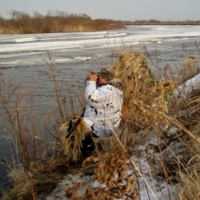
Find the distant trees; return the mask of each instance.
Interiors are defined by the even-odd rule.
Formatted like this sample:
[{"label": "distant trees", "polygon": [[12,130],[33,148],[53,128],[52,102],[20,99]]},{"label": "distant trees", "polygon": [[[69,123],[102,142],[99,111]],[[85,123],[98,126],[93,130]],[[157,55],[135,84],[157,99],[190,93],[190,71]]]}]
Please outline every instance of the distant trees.
[{"label": "distant trees", "polygon": [[200,25],[200,20],[195,21],[189,20],[188,19],[184,21],[161,21],[154,19],[146,20],[142,19],[144,20],[127,21],[129,20],[118,20],[106,19],[110,22],[108,23],[114,23],[112,24],[116,23],[126,25]]},{"label": "distant trees", "polygon": [[68,32],[89,31],[93,31],[125,28],[125,26],[121,25],[116,22],[111,25],[108,20],[102,19],[92,20],[89,15],[83,14],[69,14],[65,12],[56,10],[56,11],[49,10],[44,16],[36,11],[33,12],[33,15],[27,14],[29,13],[13,10],[9,12],[9,18],[6,19],[0,16],[0,34],[18,34],[37,33],[41,33],[64,32]]},{"label": "distant trees", "polygon": [[182,21],[160,21],[155,19],[151,19],[149,20],[136,20],[131,22],[131,21],[123,23],[123,24],[130,25],[199,25],[200,23],[200,21],[194,21],[190,20]]}]

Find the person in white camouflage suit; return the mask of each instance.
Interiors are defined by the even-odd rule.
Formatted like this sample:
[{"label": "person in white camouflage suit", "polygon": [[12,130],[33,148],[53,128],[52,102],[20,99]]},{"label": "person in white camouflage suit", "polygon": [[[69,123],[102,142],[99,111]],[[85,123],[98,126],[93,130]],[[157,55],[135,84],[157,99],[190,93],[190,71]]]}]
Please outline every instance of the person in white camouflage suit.
[{"label": "person in white camouflage suit", "polygon": [[94,137],[106,137],[112,135],[113,131],[115,131],[119,128],[122,116],[123,93],[122,88],[122,84],[120,80],[116,78],[112,79],[112,75],[107,69],[103,68],[101,72],[97,73],[93,71],[88,75],[88,79],[86,82],[85,97],[87,104],[84,113],[83,119],[88,127],[92,133]]}]

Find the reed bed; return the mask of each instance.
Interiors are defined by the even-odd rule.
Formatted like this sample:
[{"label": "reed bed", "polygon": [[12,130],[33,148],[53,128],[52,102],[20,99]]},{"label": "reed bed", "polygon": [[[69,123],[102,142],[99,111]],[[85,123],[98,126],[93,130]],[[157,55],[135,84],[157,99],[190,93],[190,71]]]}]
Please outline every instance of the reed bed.
[{"label": "reed bed", "polygon": [[46,15],[42,15],[38,12],[34,12],[33,15],[28,15],[30,14],[24,12],[12,10],[9,14],[9,18],[0,17],[0,34],[21,34],[44,33],[67,32],[77,32],[90,31],[109,30],[116,29],[125,28],[125,26],[117,23],[111,24],[107,20],[101,19],[92,20],[88,15],[84,14],[69,14],[65,12],[57,11],[48,11]]}]

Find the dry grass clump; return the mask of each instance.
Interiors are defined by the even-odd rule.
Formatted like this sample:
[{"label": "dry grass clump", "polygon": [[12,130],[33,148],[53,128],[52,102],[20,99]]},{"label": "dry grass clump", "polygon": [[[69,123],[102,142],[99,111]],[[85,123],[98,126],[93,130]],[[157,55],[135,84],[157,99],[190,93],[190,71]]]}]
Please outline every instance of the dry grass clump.
[{"label": "dry grass clump", "polygon": [[[127,172],[128,168],[127,164],[127,160],[129,156],[123,149],[119,148],[112,149],[113,150],[98,158],[90,157],[84,161],[83,166],[89,163],[94,162],[99,162],[97,166],[94,170],[94,178],[101,186],[97,187],[93,187],[82,183],[78,183],[71,187],[67,189],[66,194],[69,198],[73,200],[77,199],[94,199],[92,200],[99,199],[107,199],[111,200],[123,198],[124,199],[130,199],[135,200],[139,198],[140,196],[139,190],[137,182],[137,178],[134,173],[134,169],[130,174]],[[78,194],[78,190],[82,187],[86,187],[84,195],[80,196]]]},{"label": "dry grass clump", "polygon": [[70,170],[68,163],[66,159],[63,155],[60,154],[53,158],[48,161],[42,163],[41,161],[36,162],[32,161],[30,164],[28,172],[22,168],[23,169],[17,168],[13,168],[9,174],[9,176],[13,183],[13,187],[7,191],[4,191],[4,194],[2,200],[12,200],[20,199],[18,200],[31,199],[36,199],[36,196],[42,192],[46,194],[50,193],[56,186],[63,176],[65,174]]},{"label": "dry grass clump", "polygon": [[198,171],[194,168],[188,168],[189,172],[189,174],[188,174],[181,172],[179,174],[181,183],[181,190],[179,194],[180,199],[183,200],[199,200],[200,198],[200,176]]},{"label": "dry grass clump", "polygon": [[89,133],[90,135],[90,131],[83,120],[82,118],[80,122],[78,125],[75,130],[71,135],[69,138],[66,138],[68,127],[69,126],[68,123],[63,124],[60,129],[61,130],[64,132],[62,142],[62,150],[67,160],[75,162],[82,160],[82,154],[81,150],[82,146],[82,142]]},{"label": "dry grass clump", "polygon": [[94,141],[97,145],[98,147],[99,143],[102,148],[101,154],[102,153],[108,152],[110,151],[117,147],[121,146],[122,145],[127,147],[128,146],[132,145],[132,139],[133,135],[131,133],[130,135],[130,130],[125,126],[121,126],[118,130],[114,132],[114,135],[108,137],[98,138],[93,138]]},{"label": "dry grass clump", "polygon": [[[200,149],[200,142],[198,141],[194,138],[191,137],[187,139],[189,139],[191,144],[189,148],[193,151],[190,151],[190,158],[188,162],[186,164],[184,170],[180,170],[178,173],[178,177],[180,188],[179,196],[181,200],[195,200],[200,199],[200,155],[199,157]],[[200,138],[200,112],[199,106],[196,110],[192,111],[193,116],[191,121],[190,122],[190,126],[189,130],[196,138]],[[200,106],[200,100],[199,96],[190,101],[189,105],[194,103]]]},{"label": "dry grass clump", "polygon": [[178,191],[180,199],[183,200],[199,200],[200,198],[200,159],[199,154],[196,154],[196,155],[192,157],[188,163],[188,164],[184,170],[178,172],[178,179],[180,188],[178,189],[181,191]]},{"label": "dry grass clump", "polygon": [[194,57],[190,56],[186,58],[185,58],[183,62],[183,66],[181,70],[179,71],[178,76],[179,74],[180,84],[183,83],[189,79],[195,76],[198,72],[198,59]]},{"label": "dry grass clump", "polygon": [[[198,118],[198,121],[194,121],[195,124],[190,128],[190,130],[196,137],[200,137],[200,123],[199,122],[200,118]],[[194,149],[195,147],[195,151],[198,155],[200,152],[200,146],[199,142],[198,144],[196,140],[192,140],[193,144]],[[200,110],[200,106],[198,110],[199,112]]]},{"label": "dry grass clump", "polygon": [[131,121],[140,126],[140,125],[144,127],[147,126],[168,125],[168,121],[162,114],[168,112],[168,95],[172,92],[175,87],[175,83],[171,81],[156,81],[146,60],[143,54],[139,52],[133,53],[128,52],[124,52],[119,55],[119,61],[109,69],[114,73],[114,76],[121,79],[123,83],[124,100],[123,117],[124,121]]},{"label": "dry grass clump", "polygon": [[[193,150],[197,150],[192,154],[190,159],[185,167],[185,169],[178,172],[178,179],[180,188],[179,195],[180,199],[183,200],[196,200],[200,199],[200,158],[199,154],[200,148],[200,144],[198,144],[194,141],[193,141],[192,145]],[[200,128],[200,126],[198,123],[198,128]],[[200,135],[200,130],[199,133]]]}]

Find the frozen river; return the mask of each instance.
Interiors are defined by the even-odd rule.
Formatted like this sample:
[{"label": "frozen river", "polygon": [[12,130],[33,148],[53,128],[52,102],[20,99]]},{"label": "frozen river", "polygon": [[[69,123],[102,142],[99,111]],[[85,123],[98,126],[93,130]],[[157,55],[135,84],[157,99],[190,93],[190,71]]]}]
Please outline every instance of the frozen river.
[{"label": "frozen river", "polygon": [[[183,57],[193,56],[199,59],[200,31],[200,26],[127,26],[127,29],[107,31],[92,32],[70,33],[33,34],[21,35],[0,35],[0,69],[6,81],[10,80],[23,83],[26,86],[34,87],[38,84],[38,91],[35,103],[35,108],[40,112],[45,112],[50,110],[52,101],[54,97],[51,91],[51,83],[48,78],[47,73],[49,69],[45,61],[47,57],[47,51],[50,51],[55,64],[62,70],[62,77],[63,81],[68,81],[67,88],[74,84],[79,84],[84,87],[84,81],[87,74],[92,70],[98,70],[103,67],[108,67],[117,60],[117,54],[122,51],[126,50],[133,51],[141,51],[145,45],[153,63],[148,59],[150,64],[155,70],[155,66],[163,68],[169,64],[173,69],[182,63]],[[0,146],[1,146],[0,161],[6,156],[10,155],[9,149],[5,139],[5,127],[9,124],[4,120],[0,120]],[[0,180],[2,185],[5,185],[6,180],[5,171],[0,167]],[[0,118],[6,114],[0,104]]]}]

